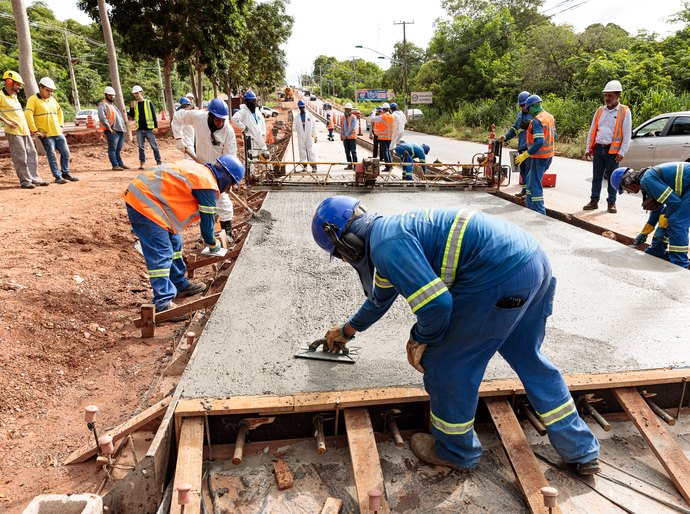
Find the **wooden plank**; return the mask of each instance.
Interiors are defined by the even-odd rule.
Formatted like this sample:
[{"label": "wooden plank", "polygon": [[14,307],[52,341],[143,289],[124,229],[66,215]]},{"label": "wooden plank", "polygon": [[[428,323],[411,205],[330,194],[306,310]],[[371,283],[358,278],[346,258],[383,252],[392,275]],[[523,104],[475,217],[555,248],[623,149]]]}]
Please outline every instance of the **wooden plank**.
[{"label": "wooden plank", "polygon": [[263,413],[269,414],[290,412],[294,412],[294,396],[255,396],[235,397],[223,399],[183,399],[179,401],[176,410],[176,416],[180,417],[200,415],[204,414],[213,415],[238,414]]},{"label": "wooden plank", "polygon": [[283,459],[279,459],[273,464],[274,468],[274,473],[279,490],[283,490],[291,488],[294,486],[294,479],[290,469],[287,463]]},{"label": "wooden plank", "polygon": [[[112,435],[114,443],[133,433],[153,420],[163,415],[171,401],[171,397],[168,397],[149,407],[121,424],[110,430],[103,432]],[[89,441],[77,449],[66,459],[65,464],[71,464],[83,462],[97,454],[96,444],[91,435],[89,435]]]},{"label": "wooden plank", "polygon": [[364,408],[355,408],[343,410],[349,449],[360,512],[364,513],[369,512],[368,506],[369,502],[368,492],[373,489],[377,489],[384,495],[381,500],[381,513],[389,513],[390,509],[385,499],[385,491],[380,460],[368,410]]},{"label": "wooden plank", "polygon": [[[493,397],[484,399],[512,466],[518,483],[527,503],[528,508],[534,513],[544,513],[548,511],[544,506],[540,489],[549,485],[529,444],[518,420],[512,408],[506,398],[498,398]],[[562,512],[556,507],[551,510],[556,513]]]},{"label": "wooden plank", "polygon": [[201,507],[202,474],[203,452],[204,422],[203,416],[184,418],[181,425],[177,461],[173,486],[173,496],[170,514],[181,514],[181,507],[177,502],[177,491],[179,484],[188,483],[192,485],[190,495],[192,499],[191,503],[185,505],[184,514],[200,514]]},{"label": "wooden plank", "polygon": [[155,336],[155,325],[154,321],[155,315],[155,304],[145,304],[141,306],[141,319],[140,317],[141,334],[142,338],[149,338]]},{"label": "wooden plank", "polygon": [[342,507],[342,500],[332,497],[328,497],[321,511],[321,514],[339,514]]},{"label": "wooden plank", "polygon": [[620,404],[630,417],[651,448],[654,453],[685,500],[690,504],[690,462],[672,435],[634,387],[613,389],[613,392]]},{"label": "wooden plank", "polygon": [[375,388],[360,390],[336,391],[295,394],[295,412],[309,412],[332,409],[337,405],[344,407],[362,407],[387,403],[400,403],[422,401],[428,401],[428,396],[422,386],[416,387],[395,387]]},{"label": "wooden plank", "polygon": [[[177,307],[155,314],[154,319],[154,323],[160,323],[177,316],[181,314],[185,314],[190,312],[204,309],[213,306],[218,300],[221,294],[220,292],[212,295],[206,296]],[[142,318],[133,319],[133,322],[136,327],[140,327],[142,323]]]}]

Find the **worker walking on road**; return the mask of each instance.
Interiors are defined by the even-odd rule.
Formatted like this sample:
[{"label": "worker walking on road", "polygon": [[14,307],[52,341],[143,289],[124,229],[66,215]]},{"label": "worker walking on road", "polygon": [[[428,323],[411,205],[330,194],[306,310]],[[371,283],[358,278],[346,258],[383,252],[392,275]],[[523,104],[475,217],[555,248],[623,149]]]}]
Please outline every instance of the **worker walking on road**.
[{"label": "worker walking on road", "polygon": [[367,212],[358,199],[344,196],[326,198],[317,208],[312,221],[312,234],[317,244],[331,255],[351,265],[358,273],[366,298],[357,312],[346,322],[327,330],[325,348],[333,352],[380,319],[401,294],[417,317],[406,345],[408,362],[424,375],[424,386],[429,395],[433,435],[417,433],[411,438],[411,449],[423,461],[468,472],[476,467],[482,454],[481,445],[473,429],[480,384],[490,358],[497,352],[510,364],[522,381],[528,397],[547,429],[550,441],[565,461],[582,475],[598,473],[599,443],[580,416],[562,375],[540,350],[544,337],[547,317],[551,315],[556,285],[547,256],[536,241],[517,226],[484,213],[449,209],[428,209],[391,216],[383,216]]},{"label": "worker walking on road", "polygon": [[112,170],[119,171],[130,168],[123,163],[121,153],[127,128],[122,115],[115,105],[115,89],[108,85],[104,90],[104,99],[98,104],[99,131],[104,132],[108,146],[108,157],[112,166]]},{"label": "worker walking on road", "polygon": [[50,184],[41,178],[38,171],[38,157],[34,142],[31,136],[28,124],[21,105],[16,94],[23,88],[23,79],[16,71],[8,70],[3,75],[4,86],[0,92],[0,119],[5,125],[4,129],[10,152],[11,159],[20,183],[20,187],[24,189],[33,189],[37,186],[47,186]]},{"label": "worker walking on road", "polygon": [[[70,151],[62,129],[64,124],[64,115],[61,107],[53,96],[56,87],[52,79],[44,77],[39,80],[39,92],[27,99],[27,104],[25,113],[29,128],[32,134],[36,134],[44,147],[51,171],[56,183],[63,184],[68,181],[77,182],[78,178],[70,174]],[[56,151],[60,152],[60,164],[58,168]]]},{"label": "worker walking on road", "polygon": [[593,175],[590,202],[584,206],[582,210],[594,210],[598,208],[603,179],[606,179],[608,192],[607,203],[609,213],[616,213],[616,188],[612,187],[610,180],[611,173],[615,170],[624,157],[630,144],[632,127],[632,117],[630,108],[618,102],[623,88],[620,82],[616,80],[609,81],[603,90],[605,105],[599,107],[595,113],[589,130],[585,157],[593,160]]},{"label": "worker walking on road", "polygon": [[[529,92],[525,91],[518,94],[518,101],[519,112],[513,126],[503,135],[498,138],[501,142],[510,140],[516,136],[518,137],[518,143],[517,147],[518,153],[526,152],[528,148],[526,138],[529,125],[531,118],[526,105],[527,99],[531,96]],[[521,198],[526,196],[527,180],[527,176],[531,163],[530,157],[520,163],[519,168],[522,186],[521,191],[514,196]]]},{"label": "worker walking on road", "polygon": [[135,99],[130,105],[128,117],[135,120],[136,128],[136,134],[139,151],[140,170],[144,169],[144,165],[146,160],[145,151],[145,141],[148,141],[158,165],[162,164],[162,162],[155,135],[158,129],[158,122],[154,104],[149,100],[144,98],[142,86],[136,85],[132,88],[132,93]]},{"label": "worker walking on road", "polygon": [[314,128],[314,120],[312,115],[306,112],[306,105],[303,100],[299,100],[297,104],[300,113],[293,117],[293,122],[292,131],[297,134],[297,140],[299,152],[299,158],[304,172],[307,168],[306,161],[311,163],[312,172],[317,172],[317,165],[312,163],[316,162],[313,148]]},{"label": "worker walking on road", "polygon": [[555,151],[556,128],[553,116],[543,109],[541,98],[537,95],[530,95],[525,103],[529,114],[532,118],[528,126],[526,138],[529,148],[515,158],[515,162],[518,166],[531,157],[527,179],[526,198],[526,206],[530,209],[542,214],[546,214],[544,203],[542,179],[545,173],[549,168]]},{"label": "worker walking on road", "polygon": [[335,127],[333,120],[333,119],[330,113],[329,112],[326,116],[326,122],[328,133],[327,140],[333,142],[334,140],[334,136],[333,132]]},{"label": "worker walking on road", "polygon": [[252,91],[247,91],[244,95],[244,103],[240,105],[239,111],[233,114],[232,119],[233,124],[245,133],[245,153],[248,159],[253,160],[257,160],[260,156],[266,160],[270,160],[270,154],[266,141],[266,125],[262,114],[258,109],[257,99],[256,94]]},{"label": "worker walking on road", "polygon": [[182,229],[200,219],[201,237],[214,254],[221,249],[221,241],[215,238],[214,229],[218,195],[243,179],[245,169],[235,156],[221,156],[214,164],[203,165],[187,160],[171,162],[139,175],[128,187],[124,194],[128,216],[135,233],[140,240],[153,292],[153,301],[158,312],[176,307],[172,299],[197,294],[205,290],[205,283],[190,283],[185,276],[186,269],[182,256]]},{"label": "worker walking on road", "polygon": [[[237,144],[235,132],[229,121],[229,111],[227,103],[219,98],[213,98],[208,105],[208,111],[200,110],[183,110],[176,112],[171,127],[177,148],[186,155],[190,154],[203,162],[214,162],[222,156],[229,156],[236,157],[237,151]],[[228,238],[232,239],[232,220],[234,213],[232,201],[227,193],[222,190],[218,203],[218,215],[221,228],[225,231]],[[193,129],[196,142],[190,146],[188,137],[185,137],[184,131],[189,128]]]},{"label": "worker walking on road", "polygon": [[342,119],[341,132],[340,137],[344,147],[347,164],[345,170],[353,170],[353,164],[357,162],[357,149],[356,144],[358,120],[352,111],[353,108],[352,103],[348,102],[344,105],[344,115]]},{"label": "worker walking on road", "polygon": [[396,147],[402,140],[407,119],[405,114],[399,109],[397,103],[394,102],[390,104],[390,111],[394,118],[394,125],[392,137],[390,145],[391,150],[396,148]]},{"label": "worker walking on road", "polygon": [[[419,163],[426,163],[426,155],[430,152],[430,147],[425,144],[420,145],[413,143],[408,143],[401,140],[394,150],[394,154],[401,159],[402,163],[408,163],[413,164],[416,158]],[[403,165],[403,180],[413,180],[414,166],[407,164],[409,165]],[[426,174],[426,165],[422,166],[422,173]]]},{"label": "worker walking on road", "polygon": [[610,183],[620,195],[625,191],[634,194],[643,191],[643,208],[652,211],[665,206],[664,214],[667,219],[666,235],[668,239],[668,257],[670,262],[686,269],[690,263],[688,259],[688,232],[690,228],[690,177],[690,163],[680,162],[668,162],[638,171],[631,168],[619,167],[611,175]]}]

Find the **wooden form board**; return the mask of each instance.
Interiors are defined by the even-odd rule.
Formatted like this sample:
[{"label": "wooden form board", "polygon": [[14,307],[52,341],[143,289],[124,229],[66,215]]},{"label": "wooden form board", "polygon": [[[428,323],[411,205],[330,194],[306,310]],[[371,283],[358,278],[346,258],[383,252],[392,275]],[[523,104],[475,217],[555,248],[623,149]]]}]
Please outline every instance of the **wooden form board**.
[{"label": "wooden form board", "polygon": [[[193,311],[205,309],[215,305],[222,293],[217,293],[190,302],[168,310],[155,314],[154,319],[154,323],[160,323],[180,315],[188,313]],[[137,327],[142,326],[142,318],[133,319],[133,324]]]},{"label": "wooden form board", "polygon": [[192,502],[184,506],[184,514],[200,514],[201,508],[203,450],[204,424],[204,417],[186,417],[181,423],[177,461],[173,486],[173,493],[170,514],[181,514],[181,507],[177,502],[177,494],[178,486],[183,483],[192,484],[191,495]]},{"label": "wooden form board", "polygon": [[[114,444],[115,443],[133,433],[153,420],[163,415],[171,401],[170,396],[149,407],[111,430],[106,430],[100,433],[107,434],[112,435]],[[89,435],[89,441],[85,444],[78,448],[66,459],[65,464],[71,464],[84,462],[91,457],[97,454],[96,444],[90,433]]]},{"label": "wooden form board", "polygon": [[690,462],[672,435],[635,388],[629,387],[625,388],[614,389],[613,392],[621,406],[625,410],[639,430],[685,500],[690,504]]},{"label": "wooden form board", "polygon": [[385,500],[383,476],[379,456],[368,410],[364,408],[344,409],[344,418],[346,427],[349,450],[351,459],[360,512],[364,514],[369,512],[369,501],[368,492],[373,489],[377,489],[382,493],[380,513],[390,513],[389,508]]},{"label": "wooden form board", "polygon": [[[549,485],[529,444],[518,420],[510,404],[506,398],[496,397],[484,398],[490,414],[507,454],[521,490],[532,513],[546,513],[547,509],[544,506],[540,489]],[[556,513],[562,512],[556,506],[551,512]]]},{"label": "wooden form board", "polygon": [[[428,396],[421,385],[414,387],[385,387],[345,391],[302,393],[279,396],[254,396],[234,397],[221,399],[211,398],[180,399],[176,409],[176,417],[204,415],[219,415],[253,413],[276,414],[290,412],[311,412],[396,403],[428,401]],[[564,376],[569,389],[573,391],[591,390],[642,385],[681,383],[690,377],[690,369],[656,369],[640,371],[598,374],[577,374]],[[524,389],[519,379],[502,379],[482,382],[479,393],[481,397],[504,396],[515,394],[524,394]]]}]

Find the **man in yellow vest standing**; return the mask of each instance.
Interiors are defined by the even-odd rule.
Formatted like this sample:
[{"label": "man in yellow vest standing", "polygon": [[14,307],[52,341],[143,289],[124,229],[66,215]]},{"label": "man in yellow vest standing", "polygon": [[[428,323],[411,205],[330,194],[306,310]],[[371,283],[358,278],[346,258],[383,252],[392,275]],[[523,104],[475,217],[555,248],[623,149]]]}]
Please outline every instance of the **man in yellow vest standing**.
[{"label": "man in yellow vest standing", "polygon": [[622,91],[622,85],[617,79],[608,82],[603,90],[605,105],[598,108],[595,114],[589,131],[586,150],[586,159],[593,158],[593,176],[590,202],[583,207],[584,210],[597,210],[603,179],[606,178],[608,194],[607,201],[609,213],[616,213],[616,190],[610,183],[611,173],[618,167],[618,163],[623,159],[631,141],[632,119],[630,108],[620,103],[619,98]]},{"label": "man in yellow vest standing", "polygon": [[[80,179],[71,175],[69,170],[70,158],[70,151],[62,130],[64,123],[63,111],[53,95],[56,88],[55,83],[48,77],[42,77],[39,82],[39,93],[28,98],[25,114],[30,131],[38,136],[46,152],[51,172],[55,179],[55,183],[63,184],[69,181],[75,182]],[[60,166],[58,167],[56,155],[56,149],[60,154]]]},{"label": "man in yellow vest standing", "polygon": [[139,169],[144,169],[145,159],[145,142],[147,139],[153,151],[155,160],[158,165],[162,164],[161,158],[157,144],[155,133],[157,133],[157,118],[155,108],[152,102],[144,98],[142,86],[136,85],[132,88],[132,93],[136,101],[131,101],[128,117],[135,120],[137,141],[139,149],[139,157],[140,165]]}]

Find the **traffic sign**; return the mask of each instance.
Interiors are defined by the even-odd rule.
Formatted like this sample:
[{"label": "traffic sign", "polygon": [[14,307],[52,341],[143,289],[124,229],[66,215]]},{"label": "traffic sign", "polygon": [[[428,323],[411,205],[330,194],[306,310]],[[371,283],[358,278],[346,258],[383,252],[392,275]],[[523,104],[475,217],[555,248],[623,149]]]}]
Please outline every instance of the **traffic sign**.
[{"label": "traffic sign", "polygon": [[425,92],[411,92],[411,104],[433,104],[433,94],[430,90]]}]

